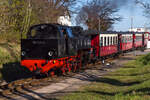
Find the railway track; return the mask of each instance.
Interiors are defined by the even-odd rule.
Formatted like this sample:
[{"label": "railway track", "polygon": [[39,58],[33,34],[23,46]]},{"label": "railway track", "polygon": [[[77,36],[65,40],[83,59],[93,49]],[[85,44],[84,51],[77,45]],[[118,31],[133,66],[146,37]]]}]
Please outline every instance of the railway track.
[{"label": "railway track", "polygon": [[[95,64],[90,64],[80,70],[80,71],[76,73],[70,72],[65,74],[67,75],[57,76],[56,75],[52,77],[38,78],[31,78],[31,77],[29,78],[18,80],[8,83],[4,84],[5,85],[0,85],[0,92],[1,96],[5,97],[3,96],[13,95],[17,93],[15,92],[24,92],[25,87],[27,89],[31,89],[31,87],[34,91],[34,89],[38,89],[51,84],[54,83],[58,82],[64,79],[71,77],[76,74],[82,72],[87,69],[96,69],[100,68],[95,66],[97,65],[100,65],[101,63],[101,61],[98,61],[100,62],[96,62]],[[107,62],[112,62],[110,61],[114,60],[114,58],[110,58],[105,61]],[[107,68],[103,67],[102,66],[101,70],[105,70]]]}]

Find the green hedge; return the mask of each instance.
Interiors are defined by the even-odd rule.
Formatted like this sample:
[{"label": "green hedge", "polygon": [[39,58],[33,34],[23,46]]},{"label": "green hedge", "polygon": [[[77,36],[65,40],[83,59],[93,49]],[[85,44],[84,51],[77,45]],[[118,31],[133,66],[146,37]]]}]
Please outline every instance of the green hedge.
[{"label": "green hedge", "polygon": [[144,65],[150,65],[150,52],[148,55],[144,56],[141,57],[138,61]]}]

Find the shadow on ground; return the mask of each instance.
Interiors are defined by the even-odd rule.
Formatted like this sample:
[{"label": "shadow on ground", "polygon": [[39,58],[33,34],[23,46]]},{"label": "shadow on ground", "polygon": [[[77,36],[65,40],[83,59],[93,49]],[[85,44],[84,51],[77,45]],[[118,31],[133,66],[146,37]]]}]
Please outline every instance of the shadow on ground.
[{"label": "shadow on ground", "polygon": [[19,100],[23,99],[30,100],[42,100],[40,99],[45,100],[58,100],[60,99],[50,97],[48,96],[44,96],[44,94],[37,93],[31,90],[24,87],[20,88],[24,91],[20,91],[16,89],[16,90],[10,92],[14,95],[19,97],[13,97],[8,95],[0,94],[0,98],[4,98],[10,100]]},{"label": "shadow on ground", "polygon": [[[98,90],[94,90],[80,91],[60,91],[48,94],[43,94],[44,97],[52,97],[60,99],[58,98],[60,97],[67,96],[69,94],[76,93],[74,94],[79,93],[78,95],[86,93],[85,94],[93,93],[92,94],[94,93],[95,94],[106,96],[114,96],[121,93],[124,95],[126,95],[134,93],[135,92],[138,96],[138,93],[142,93],[141,92],[146,95],[150,95],[150,88],[142,88],[140,89],[134,89],[129,91],[125,91],[111,92],[107,92]],[[142,97],[142,94],[141,95]]]},{"label": "shadow on ground", "polygon": [[0,72],[2,75],[3,80],[5,80],[7,82],[15,81],[16,80],[26,78],[31,77],[32,74],[31,73],[28,69],[22,66],[21,67],[19,62],[17,62],[13,63],[3,64],[3,68],[1,70],[0,68]]},{"label": "shadow on ground", "polygon": [[94,82],[92,81],[96,82],[105,83],[116,86],[130,86],[139,84],[143,83],[143,81],[139,81],[127,82],[122,82],[118,80],[112,78],[100,77],[97,75],[93,75],[90,73],[84,72],[79,74],[81,75],[79,76],[73,76],[73,78],[79,79],[83,81],[85,81]]}]

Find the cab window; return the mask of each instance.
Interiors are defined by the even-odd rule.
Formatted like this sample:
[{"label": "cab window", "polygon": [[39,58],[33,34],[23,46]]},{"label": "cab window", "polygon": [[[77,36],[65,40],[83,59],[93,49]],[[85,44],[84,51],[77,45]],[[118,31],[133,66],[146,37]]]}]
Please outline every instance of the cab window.
[{"label": "cab window", "polygon": [[103,46],[103,37],[101,37],[100,46]]},{"label": "cab window", "polygon": [[73,38],[74,37],[72,33],[72,30],[69,28],[63,28],[65,29],[61,29],[61,34],[62,32],[63,37],[68,38],[66,37],[70,38]]},{"label": "cab window", "polygon": [[69,37],[72,38],[74,37],[72,33],[72,30],[69,28],[67,28],[67,32]]},{"label": "cab window", "polygon": [[44,25],[38,25],[32,26],[29,30],[27,34],[27,38],[33,38],[40,39],[55,38],[59,37],[59,35],[57,30],[58,29],[51,25],[42,24]]},{"label": "cab window", "polygon": [[66,29],[62,29],[61,32],[62,32],[64,37],[67,38],[68,38],[67,30]]}]

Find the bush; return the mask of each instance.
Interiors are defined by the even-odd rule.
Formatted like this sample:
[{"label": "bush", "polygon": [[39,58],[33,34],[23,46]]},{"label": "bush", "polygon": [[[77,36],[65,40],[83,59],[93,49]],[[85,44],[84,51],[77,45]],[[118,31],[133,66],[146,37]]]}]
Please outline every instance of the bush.
[{"label": "bush", "polygon": [[141,63],[144,65],[150,65],[150,52],[149,54],[140,58],[139,61]]},{"label": "bush", "polygon": [[5,43],[7,44],[0,45],[0,65],[2,65],[6,63],[19,61],[20,59],[20,45],[13,43]]}]

